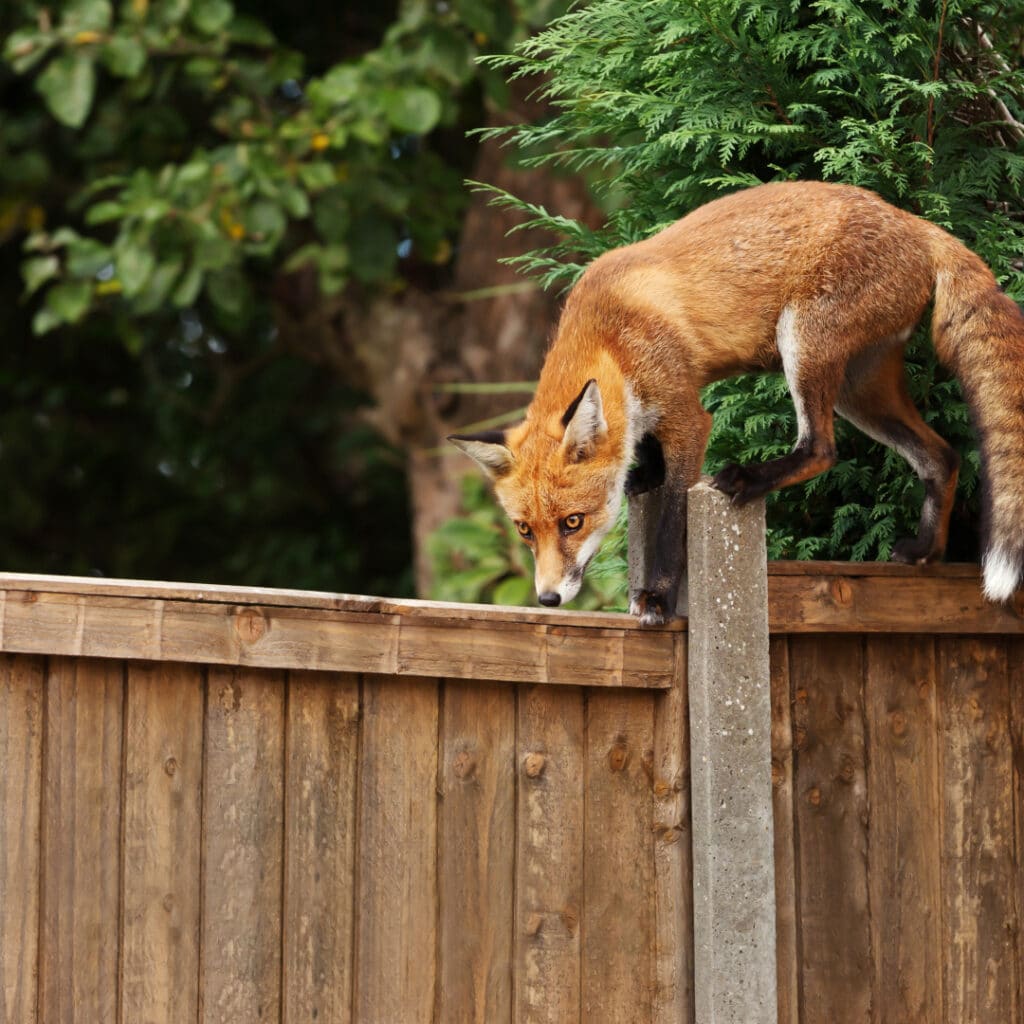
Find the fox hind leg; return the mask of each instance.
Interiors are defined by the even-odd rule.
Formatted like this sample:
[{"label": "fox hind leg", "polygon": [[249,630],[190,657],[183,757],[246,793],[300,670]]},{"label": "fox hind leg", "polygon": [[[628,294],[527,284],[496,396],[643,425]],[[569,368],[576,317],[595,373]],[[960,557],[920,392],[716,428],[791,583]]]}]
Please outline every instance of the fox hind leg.
[{"label": "fox hind leg", "polygon": [[917,537],[898,540],[892,551],[892,560],[910,563],[926,563],[939,559],[945,550],[960,461],[952,447],[927,426],[910,398],[906,383],[902,345],[894,344],[881,351],[864,355],[850,364],[836,406],[836,412],[870,437],[894,449],[908,462],[926,487]]},{"label": "fox hind leg", "polygon": [[836,459],[833,426],[833,407],[842,383],[843,367],[827,360],[809,357],[808,353],[829,352],[828,344],[812,344],[805,328],[798,339],[795,313],[788,306],[780,316],[777,328],[777,341],[784,371],[797,414],[798,438],[790,454],[760,464],[728,465],[713,478],[714,487],[732,496],[733,503],[742,505],[773,490],[808,480],[831,467]]}]

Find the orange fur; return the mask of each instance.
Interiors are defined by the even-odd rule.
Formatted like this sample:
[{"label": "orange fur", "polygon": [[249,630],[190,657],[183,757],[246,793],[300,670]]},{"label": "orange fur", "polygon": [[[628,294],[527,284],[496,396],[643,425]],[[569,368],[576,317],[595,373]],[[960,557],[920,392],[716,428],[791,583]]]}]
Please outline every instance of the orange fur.
[{"label": "orange fur", "polygon": [[[1024,570],[1024,319],[981,260],[944,231],[856,187],[812,182],[763,185],[709,203],[646,241],[608,252],[593,263],[570,293],[525,421],[497,440],[509,457],[493,474],[497,497],[513,519],[528,524],[536,557],[538,593],[557,603],[574,595],[586,561],[609,526],[636,445],[647,432],[656,436],[663,455],[667,501],[651,580],[630,602],[645,621],[658,622],[670,613],[681,568],[684,495],[700,471],[711,420],[698,401],[701,387],[712,381],[752,370],[783,369],[797,405],[800,435],[792,454],[762,466],[730,466],[715,482],[740,502],[827,470],[834,460],[833,410],[904,454],[927,485],[919,537],[900,543],[894,557],[923,562],[942,556],[957,475],[956,454],[922,422],[906,391],[901,350],[934,293],[933,333],[938,355],[962,380],[983,441],[990,525],[985,583],[990,597],[1006,599]],[[605,426],[594,435],[584,458],[568,457],[562,442],[569,408],[588,380],[596,381]],[[558,524],[570,513],[583,513],[586,526],[568,536]],[[466,438],[453,439],[478,459],[489,451]]]}]

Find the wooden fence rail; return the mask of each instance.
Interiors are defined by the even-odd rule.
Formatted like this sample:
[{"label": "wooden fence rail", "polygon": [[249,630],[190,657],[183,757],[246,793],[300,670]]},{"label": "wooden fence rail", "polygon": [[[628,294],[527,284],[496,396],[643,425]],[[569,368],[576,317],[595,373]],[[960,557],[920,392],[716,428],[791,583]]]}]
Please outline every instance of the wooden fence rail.
[{"label": "wooden fence rail", "polygon": [[[467,607],[276,591],[0,575],[0,1021],[6,1022],[337,1022],[693,1022],[691,843],[690,833],[685,624],[647,632],[624,616]],[[788,1024],[1022,1024],[1024,1020],[1024,619],[980,602],[976,570],[786,564],[769,569],[772,743],[779,1019]]]}]

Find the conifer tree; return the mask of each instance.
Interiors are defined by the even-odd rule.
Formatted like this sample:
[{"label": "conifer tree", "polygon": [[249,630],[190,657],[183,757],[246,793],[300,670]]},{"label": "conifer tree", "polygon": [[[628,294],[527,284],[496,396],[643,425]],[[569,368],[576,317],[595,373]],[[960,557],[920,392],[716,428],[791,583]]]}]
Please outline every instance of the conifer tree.
[{"label": "conifer tree", "polygon": [[[945,226],[983,257],[1011,295],[1024,296],[1024,150],[1023,5],[877,0],[596,0],[557,20],[511,55],[490,61],[513,77],[535,78],[556,112],[549,120],[503,131],[528,167],[556,166],[587,175],[608,209],[606,224],[598,231],[502,192],[495,200],[528,209],[533,223],[559,232],[558,246],[524,254],[517,263],[552,287],[569,287],[589,261],[608,249],[646,237],[718,194],[764,181],[815,178],[866,186],[893,203]],[[831,472],[769,498],[769,551],[773,557],[887,558],[894,540],[915,528],[923,487],[900,457],[837,421],[838,462]],[[711,473],[728,461],[762,461],[786,453],[796,434],[791,402],[780,374],[726,380],[707,389],[704,401],[716,418],[706,468]],[[976,557],[978,456],[959,386],[937,367],[927,338],[927,316],[909,352],[910,390],[927,421],[960,451],[964,462],[948,557]]]}]

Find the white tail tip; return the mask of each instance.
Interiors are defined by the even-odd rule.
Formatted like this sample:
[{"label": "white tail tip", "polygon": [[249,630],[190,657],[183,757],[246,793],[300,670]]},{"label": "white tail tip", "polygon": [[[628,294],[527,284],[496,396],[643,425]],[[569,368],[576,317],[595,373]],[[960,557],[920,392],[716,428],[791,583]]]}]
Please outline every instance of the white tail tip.
[{"label": "white tail tip", "polygon": [[1009,600],[1015,592],[1021,579],[1024,559],[1020,553],[1012,553],[1003,548],[996,548],[986,553],[983,559],[984,595],[987,600],[994,602],[1004,602]]}]

